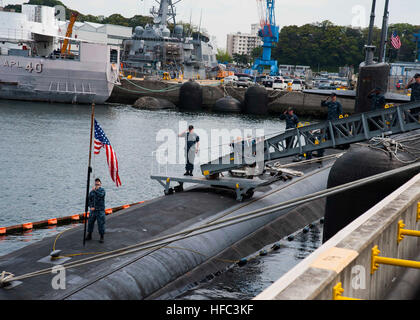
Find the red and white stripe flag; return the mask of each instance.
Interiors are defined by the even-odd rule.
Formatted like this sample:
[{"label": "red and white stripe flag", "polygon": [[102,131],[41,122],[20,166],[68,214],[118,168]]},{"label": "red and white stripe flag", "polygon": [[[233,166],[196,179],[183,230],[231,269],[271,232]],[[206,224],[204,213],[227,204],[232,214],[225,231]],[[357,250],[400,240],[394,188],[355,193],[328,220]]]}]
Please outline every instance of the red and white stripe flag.
[{"label": "red and white stripe flag", "polygon": [[118,162],[117,157],[109,141],[104,132],[98,123],[95,118],[94,131],[95,135],[94,146],[94,151],[95,155],[100,154],[100,151],[103,147],[106,151],[107,161],[111,177],[111,179],[115,182],[117,187],[121,186],[120,178],[118,172]]},{"label": "red and white stripe flag", "polygon": [[392,46],[396,49],[400,49],[402,45],[400,37],[398,36],[396,31],[394,31],[391,37],[391,42]]}]

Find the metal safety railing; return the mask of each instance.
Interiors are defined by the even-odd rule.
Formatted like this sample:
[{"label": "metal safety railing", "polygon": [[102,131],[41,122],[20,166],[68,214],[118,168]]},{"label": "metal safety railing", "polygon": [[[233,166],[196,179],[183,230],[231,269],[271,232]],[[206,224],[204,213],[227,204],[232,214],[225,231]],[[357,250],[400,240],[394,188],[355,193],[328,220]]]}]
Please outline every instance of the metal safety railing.
[{"label": "metal safety railing", "polygon": [[[414,102],[398,106],[359,114],[331,121],[327,121],[298,128],[287,130],[286,132],[264,140],[264,161],[268,161],[330,148],[333,148],[350,144],[365,141],[378,136],[388,136],[413,130],[420,129],[420,124],[418,116],[420,109],[420,102]],[[249,165],[249,159],[238,153],[231,153],[201,166],[201,170],[205,176],[211,175]],[[258,148],[258,142],[254,145],[252,153],[256,153]]]}]

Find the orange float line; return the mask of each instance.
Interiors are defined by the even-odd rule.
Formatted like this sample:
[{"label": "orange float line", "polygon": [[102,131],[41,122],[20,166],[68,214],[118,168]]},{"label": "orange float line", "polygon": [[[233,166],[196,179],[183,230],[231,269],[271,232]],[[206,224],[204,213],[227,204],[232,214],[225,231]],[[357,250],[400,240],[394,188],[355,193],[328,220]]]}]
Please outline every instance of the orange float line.
[{"label": "orange float line", "polygon": [[55,218],[51,218],[53,219],[48,219],[48,225],[56,225],[57,223],[57,219]]},{"label": "orange float line", "polygon": [[24,230],[29,230],[33,228],[33,223],[26,223],[22,224],[23,231]]},{"label": "orange float line", "polygon": [[[78,214],[75,215],[56,218],[35,222],[28,223],[6,227],[0,227],[0,235],[4,235],[9,234],[16,233],[29,230],[51,226],[55,226],[59,224],[69,224],[76,221],[84,220],[86,213]],[[144,203],[146,201],[142,201],[135,203],[107,209],[105,211],[106,214],[111,214],[120,210],[128,208],[132,206]],[[86,216],[89,217],[89,211]]]}]

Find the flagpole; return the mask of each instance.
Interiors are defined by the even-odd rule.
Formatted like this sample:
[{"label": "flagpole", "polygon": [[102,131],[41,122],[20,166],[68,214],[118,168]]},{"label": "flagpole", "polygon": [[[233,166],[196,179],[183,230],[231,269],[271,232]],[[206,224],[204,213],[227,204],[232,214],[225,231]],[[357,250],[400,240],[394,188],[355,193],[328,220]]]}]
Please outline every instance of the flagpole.
[{"label": "flagpole", "polygon": [[83,246],[85,246],[86,238],[86,230],[88,217],[87,216],[89,201],[89,193],[90,181],[90,177],[92,170],[91,164],[92,154],[93,135],[94,121],[94,117],[95,105],[93,102],[92,104],[91,121],[90,136],[89,157],[88,171],[87,176],[86,197],[85,201],[84,220],[84,229],[83,242]]}]

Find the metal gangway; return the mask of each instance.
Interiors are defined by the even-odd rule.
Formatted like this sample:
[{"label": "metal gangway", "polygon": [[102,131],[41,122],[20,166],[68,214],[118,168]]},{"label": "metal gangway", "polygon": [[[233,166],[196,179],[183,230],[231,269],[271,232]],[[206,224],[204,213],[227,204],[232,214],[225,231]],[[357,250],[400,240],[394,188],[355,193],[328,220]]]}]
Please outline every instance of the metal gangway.
[{"label": "metal gangway", "polygon": [[[322,122],[287,130],[286,132],[269,137],[256,138],[250,143],[249,139],[232,144],[233,152],[200,166],[204,177],[181,177],[166,175],[155,175],[150,177],[163,185],[166,196],[175,192],[183,191],[183,183],[202,184],[217,188],[222,187],[235,190],[238,201],[251,198],[255,189],[266,185],[271,182],[260,178],[252,179],[229,177],[224,177],[223,172],[233,173],[244,169],[254,169],[255,174],[248,175],[247,178],[254,177],[262,173],[268,162],[297,155],[309,154],[315,151],[331,148],[343,147],[351,144],[368,140],[375,137],[385,137],[414,130],[420,129],[420,101],[401,105],[344,117],[336,120]],[[170,187],[175,181],[180,185],[174,187]]]},{"label": "metal gangway", "polygon": [[[260,161],[266,162],[296,155],[301,155],[324,149],[331,148],[342,147],[354,143],[365,141],[375,137],[383,137],[415,130],[420,128],[419,114],[420,112],[420,102],[414,102],[397,106],[343,117],[333,121],[327,121],[306,126],[290,129],[285,132],[263,140],[254,144],[252,152],[247,155],[243,152],[234,152],[214,160],[208,163],[201,165],[201,170],[204,176],[211,177],[223,172],[230,171],[255,164],[258,160],[258,151],[263,143],[263,156]],[[253,159],[249,154],[256,155]]]}]

